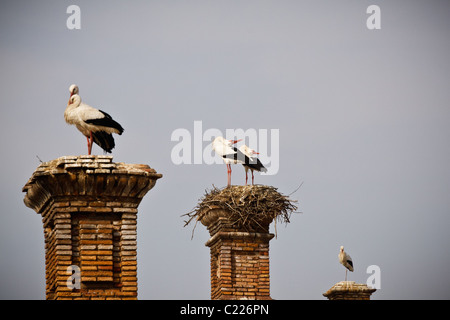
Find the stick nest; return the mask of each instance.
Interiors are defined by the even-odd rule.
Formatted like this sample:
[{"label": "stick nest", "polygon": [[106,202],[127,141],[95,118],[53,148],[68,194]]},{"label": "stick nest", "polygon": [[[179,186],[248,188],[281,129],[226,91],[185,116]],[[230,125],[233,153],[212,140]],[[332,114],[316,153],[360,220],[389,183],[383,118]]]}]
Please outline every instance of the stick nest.
[{"label": "stick nest", "polygon": [[228,213],[227,218],[233,228],[243,229],[249,232],[255,232],[268,230],[268,225],[275,220],[275,233],[277,220],[285,224],[289,223],[291,214],[297,210],[296,201],[292,200],[278,192],[276,187],[261,185],[248,185],[246,186],[231,186],[220,189],[214,186],[210,191],[206,190],[204,195],[193,210],[183,215],[189,218],[185,223],[185,227],[195,219],[195,223],[194,230],[198,221],[205,217],[209,210],[217,208],[222,209]]}]

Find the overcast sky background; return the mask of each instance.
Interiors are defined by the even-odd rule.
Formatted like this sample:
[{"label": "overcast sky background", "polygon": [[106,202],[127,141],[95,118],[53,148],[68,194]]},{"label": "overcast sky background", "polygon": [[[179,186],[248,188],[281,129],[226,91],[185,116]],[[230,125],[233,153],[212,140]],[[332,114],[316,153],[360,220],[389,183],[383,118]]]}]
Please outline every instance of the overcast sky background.
[{"label": "overcast sky background", "polygon": [[[192,226],[183,227],[183,214],[191,210],[207,188],[226,186],[226,165],[176,165],[171,161],[172,131],[183,127],[193,133],[194,121],[202,121],[203,132],[208,129],[279,129],[279,169],[277,175],[255,175],[255,182],[275,186],[282,194],[290,194],[303,182],[302,187],[290,197],[297,200],[301,213],[293,214],[289,225],[277,225],[278,237],[270,242],[271,296],[276,299],[326,299],[321,295],[345,276],[345,269],[337,261],[339,246],[343,245],[354,260],[355,270],[348,279],[365,284],[367,266],[378,265],[381,270],[381,287],[371,299],[450,299],[450,232],[450,82],[450,3],[446,1],[343,1],[52,1],[2,1],[0,7],[0,127],[2,156],[0,170],[0,299],[45,299],[44,237],[41,217],[23,204],[23,186],[42,160],[47,161],[63,156],[87,154],[86,140],[74,126],[67,125],[62,117],[68,100],[70,83],[79,84],[82,101],[110,113],[125,129],[123,136],[115,136],[116,146],[112,154],[116,162],[148,164],[164,176],[141,202],[138,215],[138,271],[139,299],[210,299],[209,248],[204,246],[210,235],[200,223],[191,239]],[[81,30],[68,30],[66,8],[73,3],[81,7]],[[381,7],[381,30],[368,30],[366,8],[373,3]],[[243,167],[233,166],[232,184],[245,184]],[[95,144],[93,154],[103,154]]]}]

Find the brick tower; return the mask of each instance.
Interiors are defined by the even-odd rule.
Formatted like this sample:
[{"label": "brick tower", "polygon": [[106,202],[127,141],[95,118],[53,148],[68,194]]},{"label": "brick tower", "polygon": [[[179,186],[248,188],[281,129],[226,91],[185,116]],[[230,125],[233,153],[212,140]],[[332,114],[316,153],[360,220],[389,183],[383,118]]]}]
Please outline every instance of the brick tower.
[{"label": "brick tower", "polygon": [[212,208],[204,216],[201,222],[207,227],[211,237],[205,244],[210,248],[211,283],[211,299],[216,300],[252,299],[259,300],[270,300],[269,246],[269,242],[275,235],[268,232],[269,223],[264,226],[265,231],[259,232],[249,232],[240,228],[234,227],[232,221],[228,220],[229,213],[225,210],[217,208]]},{"label": "brick tower", "polygon": [[42,216],[45,244],[46,286],[46,299],[137,299],[137,208],[145,194],[156,185],[156,180],[163,176],[146,165],[137,165],[112,162],[112,156],[65,156],[42,164],[38,167],[22,190],[26,192],[24,203]]}]

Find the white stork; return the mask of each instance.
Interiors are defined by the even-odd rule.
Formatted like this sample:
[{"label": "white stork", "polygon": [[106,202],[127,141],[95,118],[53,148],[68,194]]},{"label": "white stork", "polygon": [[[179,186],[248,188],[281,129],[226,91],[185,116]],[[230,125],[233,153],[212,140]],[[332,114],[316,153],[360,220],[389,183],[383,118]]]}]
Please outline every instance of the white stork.
[{"label": "white stork", "polygon": [[346,269],[345,281],[347,281],[347,269],[351,271],[352,272],[354,271],[352,259],[344,250],[344,248],[345,247],[341,246],[339,256],[338,254],[339,261]]},{"label": "white stork", "polygon": [[114,139],[111,133],[115,133],[121,135],[124,130],[120,124],[113,120],[111,116],[105,112],[94,108],[81,102],[81,97],[74,92],[78,92],[78,87],[71,86],[70,89],[71,95],[66,109],[64,113],[65,122],[75,125],[80,132],[87,138],[88,150],[88,154],[91,155],[92,145],[94,141],[99,146],[106,152],[111,153],[111,151],[115,145]]},{"label": "white stork", "polygon": [[228,176],[227,185],[230,186],[231,184],[231,164],[244,163],[246,157],[238,148],[231,146],[243,139],[235,140],[227,140],[220,136],[214,139],[212,143],[212,148],[223,160],[227,166],[227,178]]},{"label": "white stork", "polygon": [[254,150],[250,148],[246,145],[242,145],[239,149],[242,153],[246,155],[245,163],[241,164],[244,166],[246,175],[246,184],[247,186],[248,176],[248,169],[250,169],[252,174],[252,186],[254,183],[254,171],[263,172],[267,172],[267,170],[263,165],[258,158],[252,156],[255,154],[260,154]]}]

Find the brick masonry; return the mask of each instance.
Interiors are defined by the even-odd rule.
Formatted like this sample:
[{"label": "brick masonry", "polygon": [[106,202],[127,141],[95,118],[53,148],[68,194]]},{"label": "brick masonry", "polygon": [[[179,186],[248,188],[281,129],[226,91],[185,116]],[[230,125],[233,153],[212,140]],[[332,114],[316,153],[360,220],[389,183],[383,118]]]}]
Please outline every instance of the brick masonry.
[{"label": "brick masonry", "polygon": [[[156,180],[163,176],[146,165],[137,165],[112,162],[112,156],[66,156],[42,164],[38,167],[22,190],[26,192],[24,203],[42,216],[45,244],[46,284],[46,299],[137,299],[137,208],[145,194],[156,185]],[[79,289],[75,284],[79,275]]]},{"label": "brick masonry", "polygon": [[211,238],[204,244],[210,248],[211,282],[211,299],[216,300],[235,300],[240,299],[267,300],[271,299],[270,294],[269,251],[269,241],[275,236],[267,231],[270,224],[264,225],[265,232],[248,232],[234,227],[231,221],[227,219],[228,214],[226,210],[212,208],[209,212],[204,215],[201,221],[208,228]]}]

